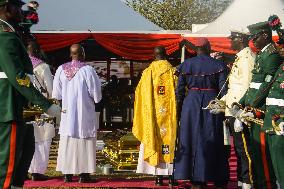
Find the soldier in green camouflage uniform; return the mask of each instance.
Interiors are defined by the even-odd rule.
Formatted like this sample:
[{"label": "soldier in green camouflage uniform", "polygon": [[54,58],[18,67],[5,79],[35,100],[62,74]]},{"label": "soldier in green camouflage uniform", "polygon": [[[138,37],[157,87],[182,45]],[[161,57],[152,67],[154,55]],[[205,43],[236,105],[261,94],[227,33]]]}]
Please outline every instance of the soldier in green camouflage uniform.
[{"label": "soldier in green camouflage uniform", "polygon": [[13,26],[20,22],[22,17],[21,12],[22,12],[21,8],[24,3],[20,0],[0,0],[0,100],[0,179],[0,189],[9,189],[14,180],[15,173],[20,164],[21,155],[24,148],[30,148],[30,146],[22,146],[30,140],[34,140],[33,137],[28,137],[28,131],[23,119],[23,107],[27,106],[28,102],[38,105],[47,113],[52,116],[60,118],[61,108],[58,106],[53,104],[48,100],[37,90],[31,85],[29,74],[33,74],[33,68],[25,48],[22,42],[17,35]]},{"label": "soldier in green camouflage uniform", "polygon": [[[265,109],[265,101],[274,76],[278,68],[281,63],[281,60],[275,45],[272,40],[272,32],[269,26],[268,22],[262,22],[252,25],[248,26],[254,44],[260,51],[257,55],[254,68],[252,72],[252,79],[248,90],[239,103],[244,107],[248,107],[247,106],[259,109]],[[254,180],[254,187],[258,189],[261,188],[276,188],[275,177],[272,166],[270,155],[268,152],[267,138],[264,132],[261,131],[261,126],[256,124],[252,123],[250,130],[252,162],[253,166]],[[243,116],[252,116],[249,114],[243,114]]]},{"label": "soldier in green camouflage uniform", "polygon": [[281,188],[284,188],[284,161],[283,163],[284,157],[284,65],[282,64],[279,68],[276,74],[274,82],[269,92],[268,96],[266,100],[266,112],[265,114],[263,131],[267,133],[267,137],[268,145],[269,150],[272,161],[273,168],[278,182],[279,182]]}]

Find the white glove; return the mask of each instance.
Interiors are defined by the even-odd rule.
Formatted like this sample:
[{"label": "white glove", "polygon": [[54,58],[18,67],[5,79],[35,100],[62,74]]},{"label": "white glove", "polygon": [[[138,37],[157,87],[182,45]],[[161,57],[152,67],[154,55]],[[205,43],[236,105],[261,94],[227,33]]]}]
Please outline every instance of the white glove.
[{"label": "white glove", "polygon": [[280,122],[279,126],[280,130],[281,131],[276,131],[276,135],[280,135],[284,136],[284,122]]},{"label": "white glove", "polygon": [[254,114],[251,112],[243,112],[240,116],[243,118],[249,117],[254,118]]},{"label": "white glove", "polygon": [[239,132],[243,131],[243,124],[240,120],[236,119],[234,123],[234,130],[235,132]]},{"label": "white glove", "polygon": [[48,108],[48,111],[47,109],[46,113],[51,116],[56,118],[56,123],[59,123],[61,118],[61,107],[59,105],[53,104]]},{"label": "white glove", "polygon": [[238,118],[236,119],[241,119],[240,115],[244,112],[242,109],[241,109],[236,105],[233,106],[233,107],[229,109],[229,111],[233,117]]},{"label": "white glove", "polygon": [[253,113],[251,112],[247,112],[243,111],[240,115],[241,119],[241,121],[245,123],[246,124],[248,124],[248,122],[244,119],[248,117],[254,118],[255,117]]},{"label": "white glove", "polygon": [[216,103],[217,104],[211,104],[211,109],[221,109],[221,106],[220,105]]},{"label": "white glove", "polygon": [[211,109],[210,112],[212,114],[218,114],[222,112],[222,110],[220,109],[215,108],[217,109]]},{"label": "white glove", "polygon": [[223,53],[221,52],[212,52],[214,53],[210,53],[210,56],[215,59],[219,60],[223,58]]}]

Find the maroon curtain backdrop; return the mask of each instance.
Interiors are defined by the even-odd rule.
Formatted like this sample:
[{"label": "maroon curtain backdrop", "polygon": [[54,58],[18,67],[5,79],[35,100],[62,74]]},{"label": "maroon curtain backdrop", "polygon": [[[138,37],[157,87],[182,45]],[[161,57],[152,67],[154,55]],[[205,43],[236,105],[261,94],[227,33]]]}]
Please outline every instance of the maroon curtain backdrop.
[{"label": "maroon curtain backdrop", "polygon": [[101,45],[108,50],[125,58],[136,60],[148,60],[153,58],[153,51],[154,47],[159,46],[165,46],[168,54],[172,53],[179,49],[179,42],[182,40],[180,35],[174,34],[93,34],[93,38]]},{"label": "maroon curtain backdrop", "polygon": [[[53,33],[49,34],[35,34],[37,39],[43,50],[47,52],[52,51],[78,43],[89,38],[95,39],[101,46],[118,55],[125,58],[135,60],[148,60],[153,58],[153,51],[154,47],[159,46],[165,46],[167,50],[167,54],[170,54],[174,52],[179,49],[179,42],[184,38],[190,41],[194,44],[198,37],[184,37],[179,34],[144,34],[122,33],[83,33],[79,34],[71,33]],[[230,40],[226,37],[208,37],[213,51],[218,51],[230,54],[235,54],[236,52],[230,49]],[[277,37],[274,37],[274,41],[278,39]],[[251,42],[249,46],[252,46]]]},{"label": "maroon curtain backdrop", "polygon": [[69,33],[62,34],[54,33],[56,34],[49,33],[51,34],[35,34],[37,40],[41,47],[45,52],[57,50],[62,48],[70,46],[75,43],[78,43],[91,37],[91,35],[90,33],[76,34],[72,33],[68,34]]}]

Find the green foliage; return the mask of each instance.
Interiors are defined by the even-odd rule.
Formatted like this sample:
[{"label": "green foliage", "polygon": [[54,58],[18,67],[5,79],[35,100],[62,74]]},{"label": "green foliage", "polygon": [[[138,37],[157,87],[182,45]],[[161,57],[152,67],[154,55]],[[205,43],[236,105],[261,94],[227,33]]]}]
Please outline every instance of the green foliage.
[{"label": "green foliage", "polygon": [[215,19],[225,10],[232,0],[126,0],[126,4],[154,23],[163,28],[167,30],[187,30],[191,29],[191,24],[201,24],[211,22]]}]

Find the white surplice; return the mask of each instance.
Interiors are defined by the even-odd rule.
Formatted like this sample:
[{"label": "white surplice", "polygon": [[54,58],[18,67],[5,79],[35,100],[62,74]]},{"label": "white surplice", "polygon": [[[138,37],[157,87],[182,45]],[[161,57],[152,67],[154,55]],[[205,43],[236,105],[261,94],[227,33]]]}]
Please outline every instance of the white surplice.
[{"label": "white surplice", "polygon": [[54,80],[53,95],[52,97],[62,101],[62,108],[63,112],[61,116],[60,128],[59,129],[60,138],[56,170],[60,171],[64,174],[94,173],[96,166],[96,136],[98,127],[97,118],[95,110],[95,103],[98,103],[102,99],[101,88],[101,83],[94,69],[90,66],[85,66],[79,69],[70,81],[65,74],[62,66],[60,66],[56,72]]},{"label": "white surplice", "polygon": [[33,70],[35,76],[33,79],[33,84],[34,84],[36,88],[40,90],[42,86],[42,88],[46,91],[41,91],[41,92],[45,97],[50,98],[51,98],[53,86],[53,77],[51,73],[49,65],[45,63],[40,63],[42,64],[37,65]]},{"label": "white surplice", "polygon": [[60,124],[59,133],[62,136],[69,136],[75,138],[87,138],[96,137],[96,132],[98,128],[97,122],[97,118],[95,110],[95,103],[97,103],[101,100],[102,96],[101,91],[101,83],[95,71],[92,67],[87,65],[87,66],[82,67],[70,81],[67,78],[63,70],[63,67],[61,66],[57,69],[54,80],[54,85],[53,90],[52,97],[62,101],[62,111],[64,111],[61,115],[61,120]]},{"label": "white surplice", "polygon": [[[44,123],[44,124],[40,126],[34,122],[33,127],[34,125],[35,145],[35,150],[34,154],[29,170],[30,173],[38,173],[43,174],[46,172],[48,164],[49,158],[50,148],[52,139],[55,135],[55,130],[54,125],[48,123]],[[33,70],[34,74],[33,83],[36,87],[45,97],[50,98],[52,93],[53,83],[53,77],[50,70],[49,65],[46,65],[48,64],[42,62],[42,63],[36,66]],[[40,117],[44,118],[49,116],[44,114]],[[43,89],[45,91],[40,91]]]},{"label": "white surplice", "polygon": [[144,146],[141,142],[140,146],[138,162],[136,173],[148,174],[155,175],[172,175],[173,169],[173,164],[165,163],[160,163],[159,165],[155,166],[151,166],[148,162],[144,161]]},{"label": "white surplice", "polygon": [[37,142],[35,144],[35,152],[31,163],[29,169],[29,173],[34,173],[45,174],[46,171],[48,166],[49,156],[50,148],[52,140],[45,140],[47,141]]}]

